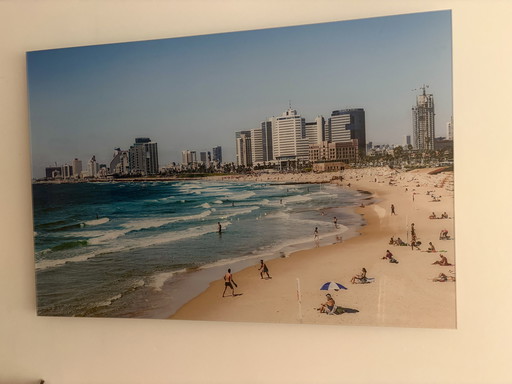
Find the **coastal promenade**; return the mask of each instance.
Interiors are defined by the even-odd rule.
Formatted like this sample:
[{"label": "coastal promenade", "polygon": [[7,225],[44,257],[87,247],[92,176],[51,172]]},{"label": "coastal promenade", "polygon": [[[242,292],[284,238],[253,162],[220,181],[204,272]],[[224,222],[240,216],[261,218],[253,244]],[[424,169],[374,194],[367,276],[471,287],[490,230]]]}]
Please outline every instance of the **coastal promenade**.
[{"label": "coastal promenade", "polygon": [[[366,224],[357,237],[330,245],[297,252],[288,257],[265,261],[270,271],[271,279],[261,279],[257,264],[234,274],[234,279],[238,285],[235,296],[222,297],[224,285],[223,279],[212,282],[207,290],[186,304],[170,318],[176,319],[290,323],[357,325],[404,327],[456,328],[456,298],[454,238],[454,210],[453,172],[425,169],[404,172],[382,167],[342,171],[343,180],[334,180],[340,187],[371,192],[375,204],[354,208],[364,217]],[[245,181],[294,182],[327,182],[337,174],[263,174],[245,177]],[[328,315],[320,313],[315,309],[326,300],[324,291],[319,289],[327,281],[334,281],[345,285],[348,290],[330,291],[337,304],[346,309],[342,315]],[[390,238],[400,238],[408,244],[412,240],[411,227],[412,223],[420,247],[389,245]],[[351,284],[351,278],[365,267],[372,282],[365,284]],[[399,263],[391,263],[383,259],[388,249]],[[440,260],[440,255],[444,255],[452,266],[444,266],[432,263]],[[450,280],[443,282],[433,282],[443,272]],[[449,239],[440,240],[440,232],[447,229]],[[448,218],[430,219],[433,212],[439,217],[446,212]],[[430,242],[434,245],[436,252],[426,252]],[[300,282],[300,304],[298,299],[297,278]],[[390,209],[394,205],[395,215]]]}]

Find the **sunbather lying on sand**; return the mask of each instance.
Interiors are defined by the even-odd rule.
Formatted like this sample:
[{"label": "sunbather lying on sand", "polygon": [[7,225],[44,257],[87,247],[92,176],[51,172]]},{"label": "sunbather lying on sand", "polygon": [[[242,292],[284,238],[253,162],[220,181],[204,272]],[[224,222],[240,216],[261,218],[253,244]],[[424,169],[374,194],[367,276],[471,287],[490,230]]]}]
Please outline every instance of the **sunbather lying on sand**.
[{"label": "sunbather lying on sand", "polygon": [[436,282],[440,282],[455,281],[455,277],[453,276],[447,276],[446,274],[442,273],[441,272],[438,276],[438,277],[433,278],[433,281]]},{"label": "sunbather lying on sand", "polygon": [[450,266],[453,264],[448,263],[448,261],[446,257],[441,254],[440,255],[440,260],[434,262],[433,265],[437,264],[441,266]]}]

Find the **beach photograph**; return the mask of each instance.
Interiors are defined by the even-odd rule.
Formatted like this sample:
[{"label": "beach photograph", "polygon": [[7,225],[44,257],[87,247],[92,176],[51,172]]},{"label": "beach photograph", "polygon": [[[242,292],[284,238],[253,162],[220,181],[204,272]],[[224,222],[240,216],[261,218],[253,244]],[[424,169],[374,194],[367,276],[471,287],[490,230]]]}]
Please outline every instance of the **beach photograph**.
[{"label": "beach photograph", "polygon": [[126,318],[457,329],[454,174],[454,119],[453,112],[451,11],[430,12],[167,39],[30,51],[26,55],[30,124],[36,296],[38,316]]}]

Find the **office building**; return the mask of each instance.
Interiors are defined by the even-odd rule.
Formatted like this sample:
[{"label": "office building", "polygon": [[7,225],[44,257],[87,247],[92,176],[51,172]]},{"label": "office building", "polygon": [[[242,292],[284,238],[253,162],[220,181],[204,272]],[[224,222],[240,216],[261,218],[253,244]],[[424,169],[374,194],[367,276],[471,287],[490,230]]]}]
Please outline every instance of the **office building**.
[{"label": "office building", "polygon": [[76,158],[75,158],[72,163],[73,173],[73,177],[75,178],[79,178],[82,172],[82,161]]},{"label": "office building", "polygon": [[413,126],[413,144],[414,148],[421,151],[434,150],[435,144],[434,100],[433,95],[426,93],[426,86],[421,87],[422,93],[416,97],[416,106],[412,108]]},{"label": "office building", "polygon": [[317,144],[327,140],[326,137],[326,129],[325,120],[322,116],[318,116],[313,122],[305,122],[305,136],[308,140],[308,143],[311,145]]},{"label": "office building", "polygon": [[134,145],[129,148],[129,165],[131,174],[139,174],[145,176],[158,174],[159,170],[158,151],[157,143],[151,142],[150,138],[136,138]]},{"label": "office building", "polygon": [[236,145],[236,160],[238,166],[252,166],[252,152],[251,131],[240,131],[235,133]]},{"label": "office building", "polygon": [[213,156],[212,160],[217,163],[220,164],[222,163],[222,148],[221,146],[217,146],[212,149]]},{"label": "office building", "polygon": [[271,161],[274,159],[273,150],[273,144],[272,125],[272,121],[269,120],[261,122],[262,138],[262,147],[264,155],[264,161]]},{"label": "office building", "polygon": [[263,132],[261,128],[257,128],[259,129],[254,129],[250,131],[251,145],[251,155],[252,159],[251,161],[254,165],[258,164],[262,164],[266,159],[263,147]]},{"label": "office building", "polygon": [[197,155],[196,151],[187,150],[183,150],[185,151],[182,151],[182,164],[188,166],[189,166],[193,165],[197,163]]},{"label": "office building", "polygon": [[64,179],[68,179],[73,177],[73,169],[72,165],[66,164],[62,166],[62,176]]},{"label": "office building", "polygon": [[337,110],[332,112],[328,122],[328,126],[326,138],[326,141],[335,142],[349,142],[352,140],[357,140],[359,152],[363,155],[366,153],[366,139],[365,116],[365,112],[363,108],[356,108],[352,109]]},{"label": "office building", "polygon": [[273,160],[272,127],[272,121],[263,121],[259,128],[251,130],[251,143],[252,159],[252,163],[255,164],[271,161]]}]

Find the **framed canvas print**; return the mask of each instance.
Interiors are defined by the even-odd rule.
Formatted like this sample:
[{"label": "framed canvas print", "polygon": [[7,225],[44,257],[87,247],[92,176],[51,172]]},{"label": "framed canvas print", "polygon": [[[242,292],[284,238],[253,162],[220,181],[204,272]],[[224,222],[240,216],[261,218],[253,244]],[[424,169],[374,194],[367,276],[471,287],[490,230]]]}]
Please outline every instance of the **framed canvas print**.
[{"label": "framed canvas print", "polygon": [[27,52],[32,158],[35,266],[38,314],[44,316],[108,317],[446,328],[456,328],[456,281],[454,235],[454,210],[451,11],[432,12],[261,30]]}]

